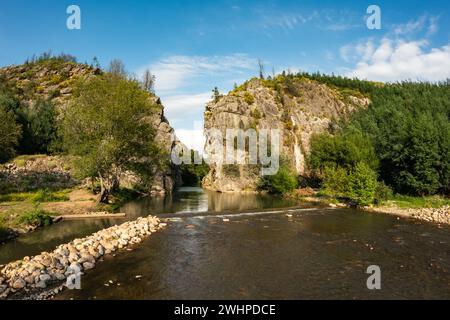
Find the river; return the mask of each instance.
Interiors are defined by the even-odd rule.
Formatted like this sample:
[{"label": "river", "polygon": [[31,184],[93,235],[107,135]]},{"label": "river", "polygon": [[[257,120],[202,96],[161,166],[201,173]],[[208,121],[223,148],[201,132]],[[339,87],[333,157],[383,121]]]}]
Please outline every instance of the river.
[{"label": "river", "polygon": [[[135,201],[123,207],[129,220],[139,216],[153,214],[169,219],[167,228],[153,235],[132,251],[125,251],[114,257],[108,257],[94,269],[82,277],[82,290],[62,292],[58,299],[317,299],[450,299],[450,229],[420,221],[398,218],[390,215],[372,214],[350,209],[332,209],[308,206],[292,209],[294,202],[261,195],[230,195],[205,192],[197,188],[183,188],[171,196]],[[46,250],[51,250],[57,245],[124,221],[106,219],[83,221],[66,221],[23,237],[0,248],[0,263],[4,263]],[[371,264],[381,267],[382,290],[367,290],[367,269]],[[287,208],[281,210],[270,208]]]}]

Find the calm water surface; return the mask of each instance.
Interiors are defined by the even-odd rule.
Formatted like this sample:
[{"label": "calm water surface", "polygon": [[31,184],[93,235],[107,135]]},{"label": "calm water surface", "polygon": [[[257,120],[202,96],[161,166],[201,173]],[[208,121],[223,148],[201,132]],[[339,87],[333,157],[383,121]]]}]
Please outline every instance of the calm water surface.
[{"label": "calm water surface", "polygon": [[[82,291],[66,291],[57,298],[64,299],[307,299],[319,298],[332,299],[402,299],[407,298],[450,299],[450,228],[385,215],[369,214],[354,210],[333,210],[317,208],[306,208],[284,213],[258,213],[267,208],[292,207],[294,203],[268,197],[249,195],[223,195],[203,192],[192,188],[182,190],[170,197],[137,201],[124,207],[130,219],[155,212],[170,218],[166,229],[153,235],[137,248],[106,259],[93,270],[82,277]],[[118,221],[98,220],[94,222],[66,222],[52,227],[44,232],[38,232],[0,249],[0,259],[7,260],[16,256],[15,248],[22,253],[50,246],[110,225]],[[369,291],[366,286],[366,268],[371,265],[379,265],[382,271],[382,291]],[[186,212],[208,212],[194,215]],[[226,217],[230,222],[222,221]]]}]

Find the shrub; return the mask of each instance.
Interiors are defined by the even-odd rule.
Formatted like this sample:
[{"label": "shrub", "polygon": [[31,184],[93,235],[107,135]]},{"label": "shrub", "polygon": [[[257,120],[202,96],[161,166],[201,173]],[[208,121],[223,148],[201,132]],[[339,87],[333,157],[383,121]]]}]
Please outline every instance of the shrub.
[{"label": "shrub", "polygon": [[348,199],[352,202],[359,206],[366,206],[374,203],[378,185],[376,172],[372,170],[369,166],[362,162],[357,164],[354,169],[348,169],[340,167],[328,167],[324,170],[323,187],[326,193],[331,196]]},{"label": "shrub", "polygon": [[373,204],[375,200],[375,196],[378,184],[377,179],[377,175],[367,164],[360,162],[355,168],[349,175],[348,180],[348,189],[349,187],[348,197],[358,205],[361,206],[365,206]]},{"label": "shrub", "polygon": [[247,104],[252,105],[254,104],[255,100],[254,96],[249,92],[245,92],[244,96],[244,100]]},{"label": "shrub", "polygon": [[259,184],[259,188],[270,193],[275,194],[285,194],[292,191],[298,187],[298,180],[296,175],[287,164],[281,164],[279,171],[275,175],[262,177],[262,178]]},{"label": "shrub", "polygon": [[47,226],[51,225],[53,221],[52,217],[46,212],[44,210],[40,209],[37,207],[25,212],[21,215],[20,215],[18,219],[19,223],[25,224],[36,227]]},{"label": "shrub", "polygon": [[0,157],[0,163],[6,162],[14,156],[16,147],[21,134],[21,130],[20,125],[16,123],[14,114],[10,111],[5,110],[5,108],[0,104],[0,150],[1,148]]},{"label": "shrub", "polygon": [[348,171],[341,167],[327,167],[324,169],[322,186],[326,193],[332,196],[339,197],[348,197],[348,182],[349,178]]},{"label": "shrub", "polygon": [[20,121],[24,129],[24,134],[20,146],[20,152],[23,154],[32,154],[43,153],[48,154],[52,149],[52,145],[57,136],[57,125],[56,120],[57,116],[55,106],[49,101],[39,100],[34,104],[33,108],[23,108],[20,112]]},{"label": "shrub", "polygon": [[382,181],[383,182],[378,182],[378,183],[375,194],[375,202],[376,204],[380,204],[388,200],[393,197],[393,193],[392,189],[388,186]]}]

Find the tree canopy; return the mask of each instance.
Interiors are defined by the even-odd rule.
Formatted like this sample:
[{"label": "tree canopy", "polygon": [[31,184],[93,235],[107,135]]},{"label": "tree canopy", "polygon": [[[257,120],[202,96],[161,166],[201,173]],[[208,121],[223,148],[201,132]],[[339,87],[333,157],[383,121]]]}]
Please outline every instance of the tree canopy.
[{"label": "tree canopy", "polygon": [[76,167],[81,176],[97,178],[101,184],[101,189],[100,201],[107,202],[110,194],[113,190],[119,187],[121,175],[127,172],[131,172],[137,176],[143,185],[150,184],[153,172],[160,167],[164,159],[160,150],[154,140],[155,132],[152,123],[152,116],[158,107],[153,104],[149,93],[141,89],[140,84],[136,81],[126,79],[119,75],[108,73],[80,83],[76,91],[73,99],[65,114],[62,127],[64,145],[69,153],[78,157]]}]

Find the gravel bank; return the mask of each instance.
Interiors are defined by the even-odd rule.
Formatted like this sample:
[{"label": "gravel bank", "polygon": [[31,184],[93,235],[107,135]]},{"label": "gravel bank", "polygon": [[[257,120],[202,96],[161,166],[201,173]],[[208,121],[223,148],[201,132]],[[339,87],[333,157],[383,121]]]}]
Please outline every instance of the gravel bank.
[{"label": "gravel bank", "polygon": [[0,299],[7,299],[13,296],[33,296],[43,298],[39,293],[61,284],[76,273],[86,271],[94,268],[98,260],[104,256],[139,243],[149,235],[165,227],[158,218],[151,216],[105,229],[83,239],[76,239],[69,243],[58,246],[52,253],[44,252],[34,257],[26,257],[22,260],[10,263],[5,266],[0,266]]}]

